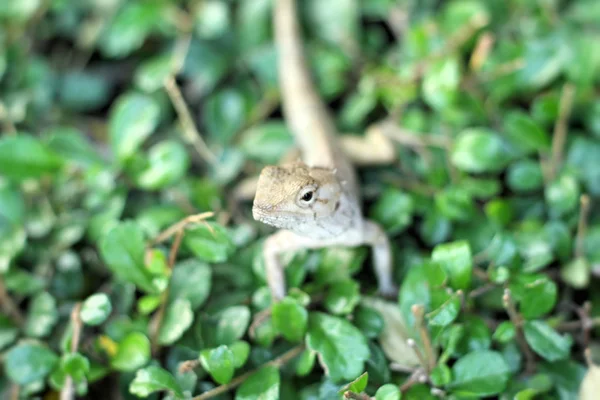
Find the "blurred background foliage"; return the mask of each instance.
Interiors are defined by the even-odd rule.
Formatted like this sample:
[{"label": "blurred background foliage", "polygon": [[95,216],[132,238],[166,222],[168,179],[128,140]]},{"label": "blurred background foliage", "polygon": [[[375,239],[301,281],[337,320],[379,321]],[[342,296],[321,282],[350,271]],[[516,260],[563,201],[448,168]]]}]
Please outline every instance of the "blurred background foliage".
[{"label": "blurred background foliage", "polygon": [[[387,400],[440,398],[575,399],[587,368],[583,349],[589,349],[588,360],[596,358],[600,300],[600,216],[597,205],[600,195],[600,2],[593,0],[300,0],[309,58],[320,92],[334,111],[340,131],[358,135],[385,117],[396,127],[398,161],[394,165],[360,169],[368,215],[383,224],[394,244],[395,276],[401,286],[397,307],[386,307],[369,297],[376,288],[365,249],[329,249],[295,254],[286,272],[291,292],[262,325],[250,327],[253,316],[271,305],[259,248],[269,228],[252,222],[247,203],[234,201],[237,185],[286,153],[294,144],[281,115],[271,22],[272,0],[1,0],[0,9],[0,396],[7,399],[106,398],[324,399],[349,398]],[[215,215],[202,224],[203,215],[180,235],[159,237],[160,232],[185,217],[208,211]],[[590,365],[587,394],[598,392],[597,370]],[[404,344],[410,335],[427,358],[425,364]],[[207,390],[233,381],[242,385],[220,395]],[[426,377],[424,383],[409,376],[414,368]],[[176,259],[169,258],[172,243],[180,247]]]}]

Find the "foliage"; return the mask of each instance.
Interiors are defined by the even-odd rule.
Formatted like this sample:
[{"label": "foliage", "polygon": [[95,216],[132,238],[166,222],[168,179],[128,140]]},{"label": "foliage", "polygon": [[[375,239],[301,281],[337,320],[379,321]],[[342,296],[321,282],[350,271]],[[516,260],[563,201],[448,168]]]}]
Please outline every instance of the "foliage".
[{"label": "foliage", "polygon": [[[59,392],[92,399],[120,394],[122,398],[314,399],[369,398],[384,400],[446,398],[575,399],[586,372],[584,348],[593,359],[598,353],[600,246],[600,52],[600,8],[595,0],[421,1],[308,0],[300,2],[309,61],[321,95],[333,110],[340,131],[359,134],[385,118],[392,124],[398,163],[360,169],[366,215],[380,223],[392,242],[398,298],[385,304],[373,300],[376,284],[366,248],[330,248],[289,254],[287,271],[288,296],[272,307],[260,250],[269,228],[252,220],[248,202],[236,201],[237,185],[288,152],[294,143],[281,111],[271,15],[273,0],[234,1],[230,0],[21,0],[0,3],[0,398],[57,398]],[[589,397],[598,368],[592,367],[584,389]]]}]

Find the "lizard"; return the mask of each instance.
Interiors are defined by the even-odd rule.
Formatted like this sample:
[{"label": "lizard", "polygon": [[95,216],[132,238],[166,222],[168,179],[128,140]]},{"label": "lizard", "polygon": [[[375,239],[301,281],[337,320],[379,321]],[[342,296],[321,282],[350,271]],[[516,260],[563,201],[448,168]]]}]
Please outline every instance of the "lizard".
[{"label": "lizard", "polygon": [[304,51],[296,0],[275,0],[273,15],[274,37],[277,54],[277,65],[283,114],[302,156],[302,160],[276,166],[272,165],[264,167],[259,175],[252,207],[252,215],[255,220],[280,229],[266,238],[262,248],[265,264],[267,282],[271,292],[273,301],[280,301],[286,294],[284,269],[280,257],[285,252],[334,246],[354,247],[368,244],[372,249],[373,264],[380,294],[387,296],[397,296],[397,289],[392,276],[392,260],[390,242],[381,226],[375,222],[364,217],[359,194],[359,185],[352,163],[344,153],[340,144],[335,123],[324,102],[320,97],[312,78]]}]

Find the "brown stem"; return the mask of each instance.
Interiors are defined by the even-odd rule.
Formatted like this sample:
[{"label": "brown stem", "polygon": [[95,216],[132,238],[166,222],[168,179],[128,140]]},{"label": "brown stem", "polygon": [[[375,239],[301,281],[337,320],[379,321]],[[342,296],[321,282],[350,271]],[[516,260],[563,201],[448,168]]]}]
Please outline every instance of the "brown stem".
[{"label": "brown stem", "polygon": [[170,226],[159,234],[155,239],[151,241],[150,245],[153,246],[163,242],[169,239],[179,231],[191,224],[203,222],[208,218],[212,217],[215,214],[212,212],[204,212],[199,214],[189,216],[184,218],[176,223]]},{"label": "brown stem", "polygon": [[8,293],[4,284],[3,278],[0,276],[0,306],[4,314],[5,314],[13,318],[18,326],[22,326],[25,322],[25,319],[20,311],[18,306],[14,302]]},{"label": "brown stem", "polygon": [[526,374],[534,374],[536,367],[535,360],[535,356],[526,341],[523,330],[523,319],[517,311],[514,303],[512,299],[510,289],[505,289],[503,299],[504,306],[510,319],[514,325],[516,330],[516,339],[521,351],[525,354],[526,362],[526,368],[525,370]]},{"label": "brown stem", "polygon": [[412,313],[415,317],[415,323],[419,333],[424,348],[426,361],[425,366],[427,373],[434,369],[437,362],[434,354],[433,347],[429,335],[429,333],[425,325],[424,316],[425,311],[423,306],[415,304],[411,308]]},{"label": "brown stem", "polygon": [[204,141],[201,134],[196,127],[188,107],[176,83],[173,74],[165,79],[164,86],[177,114],[182,127],[182,131],[184,140],[193,146],[202,159],[210,164],[214,164],[217,158],[208,147]]},{"label": "brown stem", "polygon": [[571,84],[566,83],[563,88],[560,100],[558,118],[554,128],[552,147],[552,160],[550,170],[550,180],[554,179],[561,166],[564,148],[568,131],[567,128],[568,120],[571,113],[575,92],[575,87]]},{"label": "brown stem", "polygon": [[480,69],[487,59],[494,43],[495,39],[493,34],[489,32],[485,32],[478,40],[469,62],[470,68],[475,71]]},{"label": "brown stem", "polygon": [[279,368],[286,364],[300,354],[305,349],[304,345],[300,345],[295,347],[278,357],[268,362],[261,367],[243,374],[237,377],[228,383],[224,385],[219,386],[191,399],[192,400],[206,400],[227,392],[241,385],[245,381],[261,369],[267,366],[273,366]]},{"label": "brown stem", "polygon": [[590,209],[590,197],[586,194],[580,195],[580,210],[577,230],[575,255],[577,259],[578,258],[584,257],[585,251],[585,237],[587,230],[587,221]]},{"label": "brown stem", "polygon": [[6,134],[14,135],[17,131],[15,126],[9,115],[4,103],[0,100],[0,120],[2,124],[3,129]]},{"label": "brown stem", "polygon": [[[80,316],[81,307],[81,303],[76,303],[71,313],[71,322],[73,331],[72,333],[70,349],[71,353],[74,353],[78,351],[80,339],[81,338],[82,322]],[[75,397],[75,392],[74,383],[72,378],[69,374],[66,378],[65,383],[60,393],[60,400],[73,400]]]},{"label": "brown stem", "polygon": [[423,383],[427,382],[427,375],[424,369],[418,369],[413,372],[413,374],[400,386],[400,390],[403,394],[404,393],[414,385],[416,384]]},{"label": "brown stem", "polygon": [[359,400],[370,400],[373,398],[368,395],[364,393],[357,393],[349,391],[345,391],[347,392],[344,392],[344,398],[346,399]]}]

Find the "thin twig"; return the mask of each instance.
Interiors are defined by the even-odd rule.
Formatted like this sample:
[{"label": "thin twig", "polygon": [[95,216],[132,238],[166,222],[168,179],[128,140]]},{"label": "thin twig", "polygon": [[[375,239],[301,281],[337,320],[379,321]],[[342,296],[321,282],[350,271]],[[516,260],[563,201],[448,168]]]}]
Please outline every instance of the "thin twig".
[{"label": "thin twig", "polygon": [[261,367],[243,374],[237,377],[228,383],[224,385],[219,386],[191,399],[192,400],[206,400],[227,392],[237,387],[260,370],[261,369],[267,366],[273,366],[277,368],[280,368],[289,362],[301,353],[305,347],[303,344],[295,347],[278,357],[268,362]]},{"label": "thin twig", "polygon": [[409,389],[414,385],[416,384],[423,383],[427,382],[427,375],[424,369],[418,369],[413,372],[413,373],[399,388],[402,393],[406,392]]},{"label": "thin twig", "polygon": [[575,92],[575,87],[571,84],[567,83],[563,87],[562,93],[560,99],[558,118],[554,128],[552,147],[552,158],[550,170],[550,180],[553,180],[561,166],[564,148],[568,131],[567,126],[573,104]]},{"label": "thin twig", "polygon": [[479,39],[471,56],[469,63],[471,70],[478,71],[486,61],[488,57],[495,40],[493,34],[489,32],[485,32]]},{"label": "thin twig", "polygon": [[415,323],[422,341],[425,353],[426,362],[425,366],[428,373],[435,367],[437,361],[434,353],[432,343],[429,334],[425,325],[424,316],[425,311],[422,305],[415,304],[411,308],[412,313],[415,317]]},{"label": "thin twig", "polygon": [[585,253],[585,237],[587,230],[587,222],[588,216],[590,209],[590,197],[586,194],[580,195],[580,210],[577,230],[576,239],[576,245],[575,254],[576,258],[584,257]]},{"label": "thin twig", "polygon": [[199,366],[200,362],[198,359],[191,359],[193,360],[188,360],[181,362],[178,369],[180,373],[185,373],[191,371],[197,367]]},{"label": "thin twig", "polygon": [[346,391],[343,395],[345,399],[360,400],[371,400],[374,399],[370,396],[364,393],[357,393],[350,391]]},{"label": "thin twig", "polygon": [[205,222],[206,219],[211,217],[215,214],[211,211],[209,212],[204,212],[199,214],[193,215],[188,216],[174,224],[170,226],[159,234],[151,243],[151,247],[160,243],[161,243],[170,238],[179,231],[191,224],[202,222]]},{"label": "thin twig", "polygon": [[16,134],[17,131],[15,126],[6,108],[4,103],[0,100],[0,120],[2,123],[3,129],[6,134],[10,134],[12,135]]},{"label": "thin twig", "polygon": [[25,323],[25,319],[20,311],[18,306],[14,302],[8,293],[4,284],[3,278],[0,276],[0,308],[2,309],[3,313],[13,318],[17,325],[21,326]]},{"label": "thin twig", "polygon": [[174,76],[170,75],[165,79],[164,86],[169,97],[178,115],[179,120],[182,126],[183,138],[194,147],[198,153],[207,163],[214,164],[217,158],[211,151],[203,140],[202,136],[196,127],[190,112],[176,83]]},{"label": "thin twig", "polygon": [[535,361],[535,356],[526,341],[523,330],[523,319],[517,311],[511,295],[510,289],[505,289],[503,297],[503,303],[509,317],[516,329],[516,339],[521,351],[525,354],[526,362],[526,368],[525,370],[526,374],[533,374],[536,368]]},{"label": "thin twig", "polygon": [[17,384],[13,384],[11,385],[10,396],[10,400],[19,400],[20,396],[20,386]]},{"label": "thin twig", "polygon": [[[71,353],[77,353],[81,336],[82,322],[80,315],[81,307],[81,303],[76,303],[71,313],[71,324],[73,329],[72,334],[70,348]],[[69,374],[65,379],[65,383],[60,393],[60,400],[73,400],[75,397],[75,392],[74,383],[72,378]]]}]

